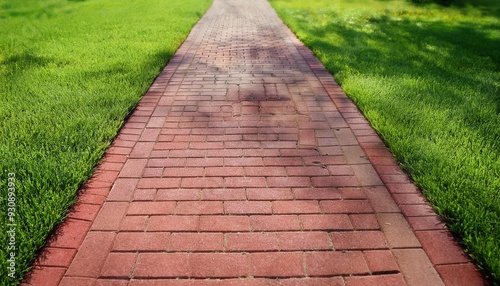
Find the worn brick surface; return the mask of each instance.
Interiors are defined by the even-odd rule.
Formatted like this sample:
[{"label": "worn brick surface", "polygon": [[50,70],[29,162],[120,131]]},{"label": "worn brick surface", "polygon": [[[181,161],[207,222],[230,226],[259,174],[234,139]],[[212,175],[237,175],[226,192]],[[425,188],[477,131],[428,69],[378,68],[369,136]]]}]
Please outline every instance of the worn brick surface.
[{"label": "worn brick surface", "polygon": [[78,248],[81,244],[85,237],[88,231],[91,226],[91,222],[73,219],[69,219],[62,223],[56,232],[49,240],[48,245],[49,247],[72,248]]},{"label": "worn brick surface", "polygon": [[99,211],[101,206],[93,204],[89,204],[78,202],[72,208],[69,214],[68,213],[68,218],[80,219],[81,220],[93,221]]},{"label": "worn brick surface", "polygon": [[275,233],[269,232],[256,232],[254,233],[228,233],[225,238],[226,246],[226,251],[276,251],[279,249],[278,244],[278,240]]},{"label": "worn brick surface", "polygon": [[154,82],[107,151],[95,175],[86,183],[79,203],[48,244],[47,257],[38,261],[32,273],[32,285],[117,285],[121,286],[158,285],[271,285],[304,286],[339,285],[444,285],[461,285],[459,280],[478,286],[482,278],[457,246],[453,243],[419,191],[400,168],[370,125],[314,56],[282,23],[267,1],[216,0]]},{"label": "worn brick surface", "polygon": [[197,231],[199,228],[199,223],[200,219],[199,216],[182,216],[174,215],[176,216],[170,215],[172,216],[151,216],[148,221],[147,226],[147,231]]},{"label": "worn brick surface", "polygon": [[361,252],[354,251],[352,252],[318,252],[306,253],[305,262],[307,270],[309,276],[330,276],[356,274],[367,274],[369,270],[365,260]]},{"label": "worn brick surface", "polygon": [[353,226],[354,230],[371,230],[380,229],[376,216],[373,214],[350,214],[349,217]]},{"label": "worn brick surface", "polygon": [[269,253],[253,253],[249,254],[252,268],[252,275],[256,277],[291,277],[304,276],[304,272],[303,253],[299,252],[275,252]]},{"label": "worn brick surface", "polygon": [[168,249],[170,251],[223,251],[224,247],[224,235],[221,233],[205,233],[173,233],[170,238]]},{"label": "worn brick surface", "polygon": [[[96,279],[92,278],[76,277],[64,277],[59,284],[59,286],[92,286],[96,285]],[[119,285],[117,284],[116,284],[117,286]]]},{"label": "worn brick surface", "polygon": [[125,278],[129,278],[132,274],[133,268],[135,265],[137,254],[135,253],[112,253],[108,255],[108,256],[102,268],[100,276],[102,277]]},{"label": "worn brick surface", "polygon": [[466,263],[464,264],[454,264],[440,265],[436,266],[437,271],[441,276],[443,280],[446,285],[467,286],[479,286],[490,285],[485,283],[484,279],[482,275],[472,263]]},{"label": "worn brick surface", "polygon": [[376,272],[384,273],[395,272],[399,271],[399,267],[391,251],[387,250],[370,250],[363,252],[369,268],[372,273],[378,273]]},{"label": "worn brick surface", "polygon": [[120,178],[115,181],[111,190],[107,198],[108,201],[129,201],[133,198],[134,194],[134,191],[138,181],[138,179],[134,178]]},{"label": "worn brick surface", "polygon": [[247,255],[240,253],[194,253],[189,255],[190,273],[189,272],[190,277],[199,278],[220,278],[243,277],[248,276],[250,270]]},{"label": "worn brick surface", "polygon": [[355,277],[347,277],[345,281],[347,286],[365,286],[382,285],[401,286],[405,286],[407,285],[402,275],[398,274],[390,274],[388,275],[359,276]]},{"label": "worn brick surface", "polygon": [[327,232],[313,231],[307,232],[280,232],[276,233],[277,238],[278,242],[278,246],[280,250],[287,250],[291,251],[302,250],[332,250],[332,243],[330,238]]},{"label": "worn brick surface", "polygon": [[381,231],[345,231],[343,232],[335,232],[331,233],[331,235],[335,249],[340,250],[370,249],[383,249],[388,248],[388,246]]},{"label": "worn brick surface", "polygon": [[255,216],[250,216],[249,220],[253,231],[269,231],[290,230],[300,230],[300,226],[299,217],[296,215],[253,215]]},{"label": "worn brick surface", "polygon": [[322,215],[301,215],[300,218],[301,224],[304,230],[332,230],[330,231],[339,230],[351,230],[353,227],[349,220],[348,215],[344,214],[324,214]]},{"label": "worn brick surface", "polygon": [[67,268],[57,267],[35,266],[31,271],[25,278],[25,282],[20,285],[33,285],[48,286],[52,286],[61,285],[60,282]]},{"label": "worn brick surface", "polygon": [[43,252],[39,254],[35,263],[37,265],[45,266],[62,267],[68,267],[70,264],[76,253],[76,250],[71,248],[66,248],[46,247]]},{"label": "worn brick surface", "polygon": [[146,278],[189,277],[190,273],[189,260],[189,255],[185,253],[140,253],[138,256],[134,272],[134,277],[139,278]]},{"label": "worn brick surface", "polygon": [[113,245],[112,250],[115,251],[157,251],[163,251],[167,249],[167,243],[170,237],[170,233],[166,232],[119,232],[116,236]]},{"label": "worn brick surface", "polygon": [[413,231],[405,219],[402,214],[394,213],[388,213],[384,214],[378,214],[377,216],[379,223],[388,243],[391,248],[406,248],[421,247],[420,243],[416,237]]},{"label": "worn brick surface", "polygon": [[393,251],[398,264],[401,270],[405,277],[408,286],[427,285],[437,285],[435,286],[445,285],[436,270],[433,266],[428,257],[422,249],[399,249]]},{"label": "worn brick surface", "polygon": [[435,231],[421,231],[417,232],[417,237],[424,247],[425,246],[430,251],[428,255],[430,259],[433,264],[453,264],[464,263],[468,262],[468,257],[463,252],[454,237],[450,233],[440,230]]},{"label": "worn brick surface", "polygon": [[96,232],[98,231],[89,233],[80,247],[72,263],[65,274],[68,276],[91,277],[96,277],[98,276],[105,261],[110,251],[115,235],[113,232]]}]

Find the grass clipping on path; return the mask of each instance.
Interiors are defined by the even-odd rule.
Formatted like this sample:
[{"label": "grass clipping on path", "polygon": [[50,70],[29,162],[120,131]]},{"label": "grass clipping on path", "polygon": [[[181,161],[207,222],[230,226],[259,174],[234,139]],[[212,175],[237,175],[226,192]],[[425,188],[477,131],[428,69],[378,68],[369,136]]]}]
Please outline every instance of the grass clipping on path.
[{"label": "grass clipping on path", "polygon": [[[75,194],[80,184],[85,181],[122,124],[125,117],[144,94],[154,78],[184,40],[191,28],[209,7],[211,0],[172,0],[168,1],[146,0],[137,1],[89,0],[0,0],[0,184],[1,188],[0,207],[1,211],[0,238],[0,275],[3,285],[17,284],[27,270],[37,250],[44,245],[47,236],[56,224],[64,218],[67,208],[74,202]],[[6,247],[11,240],[8,212],[15,223],[14,249]],[[11,251],[15,258],[15,278],[8,278]],[[9,176],[15,176],[15,181],[11,181],[11,208],[9,211],[8,180]]]},{"label": "grass clipping on path", "polygon": [[499,5],[485,9],[463,5],[459,7],[445,7],[434,5],[415,5],[404,1],[346,0],[311,1],[295,0],[270,0],[280,17],[317,56],[335,77],[345,91],[356,103],[402,164],[455,233],[460,237],[469,253],[489,274],[497,284],[500,280],[500,33]]}]

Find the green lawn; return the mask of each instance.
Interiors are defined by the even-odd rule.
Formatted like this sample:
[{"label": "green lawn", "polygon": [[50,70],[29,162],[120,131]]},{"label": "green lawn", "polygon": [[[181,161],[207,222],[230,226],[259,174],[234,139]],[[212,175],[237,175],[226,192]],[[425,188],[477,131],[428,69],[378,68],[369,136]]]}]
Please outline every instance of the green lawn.
[{"label": "green lawn", "polygon": [[[27,270],[37,250],[44,245],[47,236],[57,223],[61,222],[68,207],[74,202],[75,194],[80,184],[85,181],[122,124],[124,119],[145,92],[155,77],[181,44],[192,27],[211,4],[211,0],[137,0],[0,0],[0,210],[1,215],[0,234],[0,269],[1,285],[15,285]],[[15,254],[15,278],[8,278],[10,251]],[[7,247],[11,239],[9,222],[16,224],[12,251]],[[12,209],[8,209],[10,197]],[[12,220],[8,220],[9,210]]]},{"label": "green lawn", "polygon": [[319,0],[315,1],[293,0],[271,0],[272,4],[285,22],[325,65],[381,135],[404,168],[409,171],[416,183],[462,241],[471,255],[497,284],[500,280],[500,10],[500,2],[490,1],[490,7],[474,7],[467,5],[444,7],[433,4],[417,5],[402,0]]}]

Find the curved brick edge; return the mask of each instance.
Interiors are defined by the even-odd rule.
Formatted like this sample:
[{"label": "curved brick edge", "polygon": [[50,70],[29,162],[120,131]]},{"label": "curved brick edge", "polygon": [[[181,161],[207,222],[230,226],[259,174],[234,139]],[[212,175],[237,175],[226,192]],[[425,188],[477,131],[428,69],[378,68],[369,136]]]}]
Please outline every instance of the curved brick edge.
[{"label": "curved brick edge", "polygon": [[[78,191],[76,202],[69,210],[65,221],[56,226],[53,232],[49,235],[46,245],[38,252],[31,269],[25,276],[20,285],[53,286],[59,285],[80,247],[87,236],[94,221],[111,191],[128,158],[135,154],[143,151],[150,139],[147,134],[141,134],[147,123],[143,118],[151,116],[154,108],[160,100],[160,96],[164,91],[165,82],[169,82],[185,56],[187,51],[192,44],[191,35],[197,35],[199,31],[196,24],[179,48],[155,79],[136,107],[132,110],[129,116],[104,154],[91,177]],[[148,134],[153,138],[156,134]],[[93,284],[89,279],[89,285]]]},{"label": "curved brick edge", "polygon": [[[286,28],[290,40],[296,47],[307,62],[313,72],[318,78],[344,119],[351,129],[364,152],[404,216],[431,262],[446,286],[457,286],[490,285],[483,272],[477,269],[469,256],[464,251],[453,234],[448,229],[443,220],[434,210],[418,188],[414,185],[410,177],[402,168],[376,132],[361,112],[353,102],[345,93],[319,60],[315,57],[311,50],[304,45],[293,33],[290,29]],[[399,264],[404,264],[402,256],[395,254]]]}]

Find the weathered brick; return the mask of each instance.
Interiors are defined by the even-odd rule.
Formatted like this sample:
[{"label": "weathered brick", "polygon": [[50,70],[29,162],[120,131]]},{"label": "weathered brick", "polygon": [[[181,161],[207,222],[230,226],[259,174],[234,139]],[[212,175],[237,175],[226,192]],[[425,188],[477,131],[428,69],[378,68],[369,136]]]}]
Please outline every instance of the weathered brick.
[{"label": "weathered brick", "polygon": [[224,246],[223,242],[224,238],[222,233],[205,233],[175,233],[171,234],[168,249],[170,251],[223,251]]},{"label": "weathered brick", "polygon": [[246,254],[240,253],[194,253],[189,255],[189,262],[191,270],[190,275],[191,277],[200,278],[231,278],[244,277],[249,275],[249,267]]},{"label": "weathered brick", "polygon": [[290,230],[300,230],[300,225],[299,221],[298,216],[294,215],[256,215],[254,216],[250,216],[249,220],[253,231],[269,231]]},{"label": "weathered brick", "polygon": [[299,252],[272,252],[270,253],[250,253],[249,255],[252,267],[252,271],[251,272],[254,277],[295,277],[304,275],[304,254]]},{"label": "weathered brick", "polygon": [[320,205],[324,213],[345,213],[349,214],[356,213],[373,213],[373,209],[367,200],[325,200],[320,202]]},{"label": "weathered brick", "polygon": [[260,177],[227,177],[225,178],[224,179],[225,187],[230,188],[257,188],[266,187],[267,183],[266,178]]},{"label": "weathered brick", "polygon": [[226,234],[225,238],[226,244],[226,251],[249,251],[274,251],[278,250],[278,241],[277,237],[275,233],[262,232],[262,233],[257,232],[255,233],[230,233]]},{"label": "weathered brick", "polygon": [[273,204],[273,212],[276,214],[297,214],[316,213],[320,213],[321,211],[317,200],[298,200],[296,201],[275,201],[271,204]]},{"label": "weathered brick", "polygon": [[349,217],[353,226],[354,230],[376,230],[380,229],[380,227],[376,217],[375,214],[350,214]]},{"label": "weathered brick", "polygon": [[438,264],[450,264],[467,263],[469,260],[453,236],[447,231],[439,230],[434,231],[417,231],[416,234],[417,237],[428,254],[429,258],[434,265]]},{"label": "weathered brick", "polygon": [[86,237],[79,249],[73,261],[67,271],[65,275],[73,276],[96,277],[100,274],[102,267],[111,249],[113,241],[115,237],[115,233],[111,232],[90,232]]},{"label": "weathered brick", "polygon": [[147,225],[147,230],[150,231],[198,231],[199,227],[199,216],[176,216],[172,215],[170,216],[151,216]]},{"label": "weathered brick", "polygon": [[276,177],[284,176],[288,175],[284,167],[278,166],[266,166],[264,167],[245,167],[244,170],[246,176],[255,177]]},{"label": "weathered brick", "polygon": [[343,232],[335,232],[331,233],[333,244],[336,250],[352,250],[375,249],[384,249],[388,248],[382,232],[378,231],[345,231]]},{"label": "weathered brick", "polygon": [[108,201],[130,201],[132,198],[134,194],[135,189],[138,183],[138,179],[136,178],[118,178],[114,183],[112,188],[107,198]]},{"label": "weathered brick", "polygon": [[128,203],[122,202],[106,202],[102,207],[91,228],[93,230],[118,230],[121,221],[125,215],[128,207]]},{"label": "weathered brick", "polygon": [[391,251],[387,250],[370,250],[368,251],[364,251],[363,253],[366,259],[369,268],[372,273],[386,273],[399,271],[399,267]]},{"label": "weathered brick", "polygon": [[124,217],[123,217],[121,223],[120,221],[119,231],[141,231],[145,230],[146,225],[148,218],[148,216],[126,216]]},{"label": "weathered brick", "polygon": [[136,266],[134,270],[134,277],[139,279],[144,278],[164,278],[189,277],[190,271],[189,254],[185,253],[140,253],[137,259]]},{"label": "weathered brick", "polygon": [[165,232],[119,232],[116,236],[112,248],[113,251],[127,251],[131,252],[140,251],[165,251],[167,248],[167,244],[171,233]]},{"label": "weathered brick", "polygon": [[309,177],[269,177],[268,176],[267,181],[269,187],[285,188],[302,187],[307,187],[311,186],[311,182]]},{"label": "weathered brick", "polygon": [[71,248],[45,247],[39,255],[35,261],[35,265],[47,266],[58,267],[69,267],[76,253],[76,249]]},{"label": "weathered brick", "polygon": [[360,186],[359,182],[355,176],[327,176],[325,177],[313,177],[312,180],[312,185],[315,187],[347,187]]},{"label": "weathered brick", "polygon": [[201,192],[201,196],[202,200],[215,200],[220,201],[241,200],[245,200],[246,198],[245,189],[243,188],[236,189],[226,188],[217,188],[213,189],[203,189]]},{"label": "weathered brick", "polygon": [[481,286],[490,284],[484,279],[481,273],[476,268],[472,263],[466,263],[464,264],[460,264],[440,265],[436,266],[436,269],[446,285],[461,286]]},{"label": "weathered brick", "polygon": [[391,248],[398,248],[419,247],[421,246],[413,231],[410,227],[405,219],[402,214],[392,213],[386,214],[377,214],[377,218],[388,243]]},{"label": "weathered brick", "polygon": [[228,201],[224,203],[224,209],[226,214],[272,214],[272,206],[270,202],[258,201]]},{"label": "weathered brick", "polygon": [[165,202],[132,202],[128,208],[127,215],[152,215],[169,214],[173,214],[176,206],[175,202],[163,201]]},{"label": "weathered brick", "polygon": [[333,214],[323,215],[317,214],[319,215],[301,215],[300,218],[301,223],[304,230],[328,230],[332,231],[339,230],[352,230],[353,228],[348,216],[344,214]]},{"label": "weathered brick", "polygon": [[350,252],[313,252],[305,254],[305,262],[308,275],[312,277],[317,276],[332,276],[341,275],[364,274],[368,274],[369,270],[362,253],[355,251]]},{"label": "weathered brick", "polygon": [[403,286],[407,285],[402,275],[400,274],[390,274],[386,275],[376,275],[368,276],[346,277],[346,286],[365,286],[380,285]]},{"label": "weathered brick", "polygon": [[222,177],[201,177],[197,178],[183,178],[182,180],[181,187],[186,188],[217,188],[222,187],[224,186],[224,182]]},{"label": "weathered brick", "polygon": [[137,255],[136,253],[110,253],[107,258],[102,268],[100,276],[104,277],[125,278],[130,278],[132,274],[133,268],[135,266],[135,262]]},{"label": "weathered brick", "polygon": [[160,189],[156,192],[156,196],[155,196],[157,201],[187,201],[200,200],[201,197],[199,189],[189,189],[181,188],[179,189]]},{"label": "weathered brick", "polygon": [[300,200],[324,200],[341,199],[341,194],[339,190],[334,188],[294,188],[293,191],[294,198]]},{"label": "weathered brick", "polygon": [[212,216],[200,216],[199,229],[202,231],[210,231],[214,232],[227,231],[249,231],[250,227],[249,218],[245,216],[219,216],[216,215]]},{"label": "weathered brick", "polygon": [[93,221],[94,219],[97,215],[101,207],[100,205],[91,204],[87,204],[79,202],[77,202],[71,209],[68,215],[68,218],[70,218],[89,221]]},{"label": "weathered brick", "polygon": [[140,188],[144,188],[148,189],[155,188],[175,188],[180,186],[181,179],[179,178],[141,178],[138,183],[137,187]]},{"label": "weathered brick", "polygon": [[294,197],[292,192],[290,188],[248,188],[246,191],[248,199],[251,200],[290,200]]},{"label": "weathered brick", "polygon": [[313,250],[332,250],[332,244],[327,232],[310,231],[308,232],[277,232],[276,235],[278,242],[279,249],[282,251]]},{"label": "weathered brick", "polygon": [[130,178],[136,178],[141,176],[145,168],[147,163],[147,159],[135,159],[131,158],[125,162],[125,164],[121,170],[120,174],[119,172],[119,177]]},{"label": "weathered brick", "polygon": [[[57,286],[62,279],[65,273],[66,269],[61,267],[56,267],[38,266],[33,268],[29,275],[25,278],[24,283],[20,284],[23,286],[33,285],[48,286]],[[90,281],[93,282],[95,281]],[[68,285],[70,284],[65,284]]]},{"label": "weathered brick", "polygon": [[220,201],[187,201],[185,202],[177,202],[176,214],[181,215],[206,214],[224,214],[223,203]]},{"label": "weathered brick", "polygon": [[408,285],[409,286],[426,285],[430,285],[445,286],[426,254],[422,249],[396,249],[392,251],[400,268],[402,273],[404,273],[405,279]]}]

